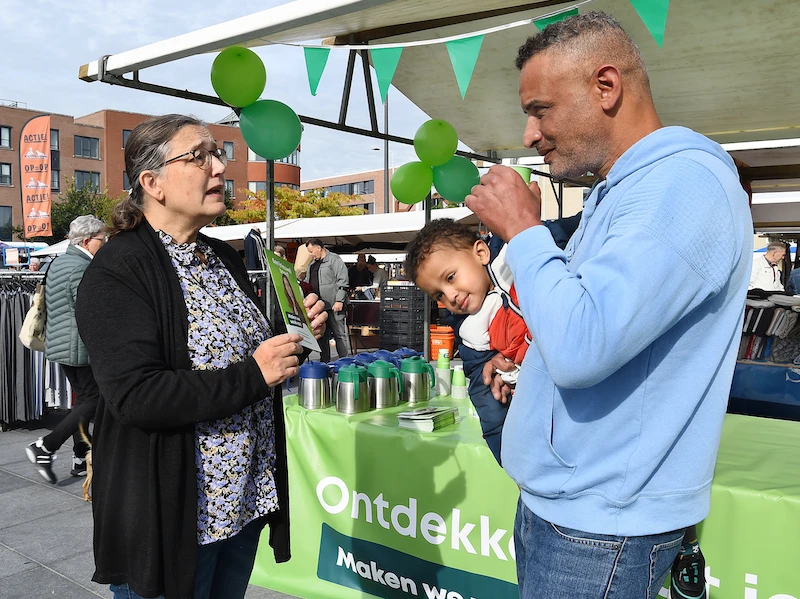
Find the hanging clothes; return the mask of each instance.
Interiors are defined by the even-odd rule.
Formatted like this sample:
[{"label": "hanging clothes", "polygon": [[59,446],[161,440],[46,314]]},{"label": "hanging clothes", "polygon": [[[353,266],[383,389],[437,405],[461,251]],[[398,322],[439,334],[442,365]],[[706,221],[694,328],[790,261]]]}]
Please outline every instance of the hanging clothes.
[{"label": "hanging clothes", "polygon": [[59,365],[47,361],[42,353],[28,350],[19,340],[19,333],[41,275],[22,271],[0,272],[0,423],[4,426],[14,423],[40,419],[46,408],[67,409],[71,406],[72,391]]}]

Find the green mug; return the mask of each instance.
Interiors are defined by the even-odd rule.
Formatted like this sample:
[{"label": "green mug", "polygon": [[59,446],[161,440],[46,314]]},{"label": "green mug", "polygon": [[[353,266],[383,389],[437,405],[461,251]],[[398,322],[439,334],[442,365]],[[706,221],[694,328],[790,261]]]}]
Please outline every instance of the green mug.
[{"label": "green mug", "polygon": [[531,181],[531,176],[532,170],[530,167],[522,166],[510,166],[514,170],[520,175],[527,185],[529,185]]}]

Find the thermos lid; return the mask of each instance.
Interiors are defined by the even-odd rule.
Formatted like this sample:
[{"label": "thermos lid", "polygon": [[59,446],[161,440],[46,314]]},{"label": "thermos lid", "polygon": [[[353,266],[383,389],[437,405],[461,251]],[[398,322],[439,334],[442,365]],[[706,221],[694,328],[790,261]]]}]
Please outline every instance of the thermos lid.
[{"label": "thermos lid", "polygon": [[401,372],[408,373],[422,373],[427,371],[430,367],[426,361],[421,356],[415,356],[406,358],[401,361]]},{"label": "thermos lid", "polygon": [[329,369],[326,363],[316,361],[312,361],[304,364],[300,367],[300,378],[317,379],[329,378]]},{"label": "thermos lid", "polygon": [[364,367],[356,365],[349,365],[343,366],[338,370],[338,381],[341,383],[359,383],[367,381],[367,371]]},{"label": "thermos lid", "polygon": [[377,360],[369,365],[367,369],[369,374],[375,378],[392,378],[393,374],[392,374],[396,369],[393,364],[382,360]]}]

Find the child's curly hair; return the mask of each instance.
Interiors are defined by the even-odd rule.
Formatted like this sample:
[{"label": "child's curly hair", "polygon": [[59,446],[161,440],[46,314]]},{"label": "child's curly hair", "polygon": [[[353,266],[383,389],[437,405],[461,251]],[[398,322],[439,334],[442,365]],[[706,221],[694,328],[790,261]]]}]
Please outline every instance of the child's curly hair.
[{"label": "child's curly hair", "polygon": [[447,246],[457,250],[470,249],[481,238],[477,232],[449,218],[441,218],[432,221],[419,231],[406,247],[406,258],[404,262],[405,273],[411,282],[416,282],[419,268],[431,254],[442,246]]}]

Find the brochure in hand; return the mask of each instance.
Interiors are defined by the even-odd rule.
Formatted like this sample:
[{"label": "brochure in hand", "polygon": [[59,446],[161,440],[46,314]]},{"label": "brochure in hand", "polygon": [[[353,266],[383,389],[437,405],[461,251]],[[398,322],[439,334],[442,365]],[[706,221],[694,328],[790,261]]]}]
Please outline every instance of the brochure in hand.
[{"label": "brochure in hand", "polygon": [[287,332],[300,334],[303,338],[300,345],[315,351],[320,351],[320,347],[312,332],[310,321],[303,302],[303,294],[298,282],[293,265],[279,257],[271,251],[266,251],[265,253],[272,280],[282,315],[286,324]]},{"label": "brochure in hand", "polygon": [[401,428],[431,432],[455,423],[458,410],[454,407],[424,407],[404,412],[398,413],[398,423]]}]

